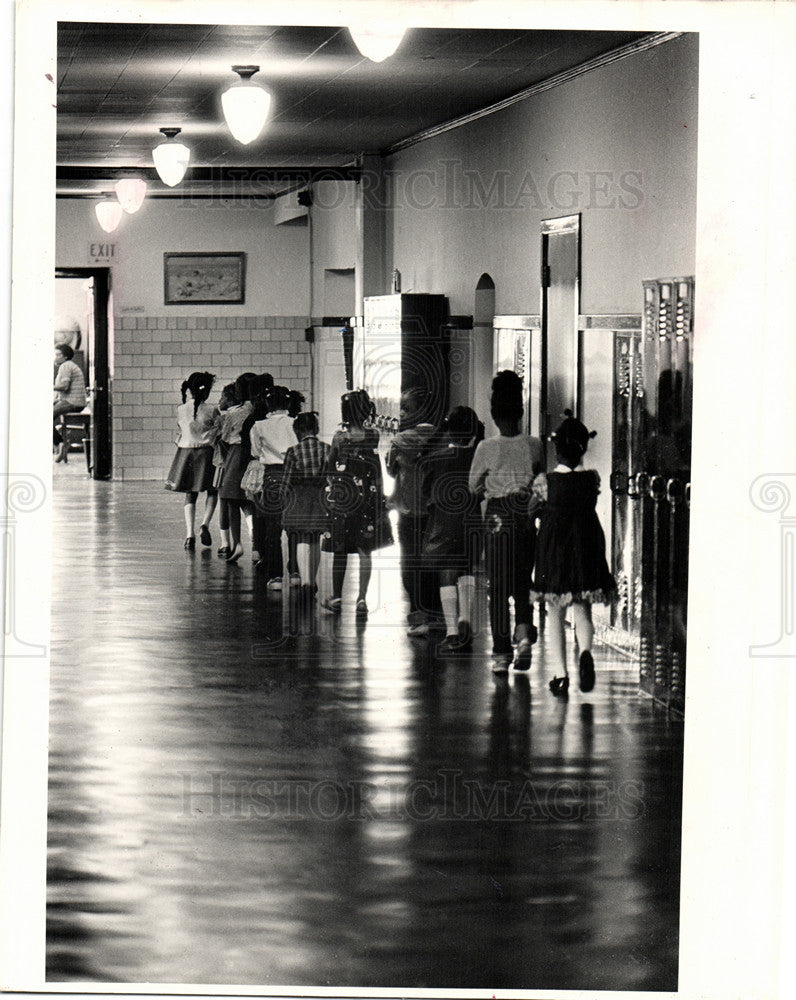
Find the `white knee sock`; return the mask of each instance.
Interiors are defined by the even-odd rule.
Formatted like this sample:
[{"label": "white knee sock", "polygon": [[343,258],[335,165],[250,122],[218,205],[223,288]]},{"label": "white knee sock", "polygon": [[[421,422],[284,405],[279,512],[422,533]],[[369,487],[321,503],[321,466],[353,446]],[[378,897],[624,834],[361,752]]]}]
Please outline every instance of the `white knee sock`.
[{"label": "white knee sock", "polygon": [[195,513],[196,509],[194,504],[184,504],[184,514],[186,530],[186,537],[193,537],[195,533]]},{"label": "white knee sock", "polygon": [[446,633],[449,635],[457,634],[457,590],[456,586],[451,585],[440,587],[440,599],[446,626]]},{"label": "white knee sock", "polygon": [[573,612],[573,621],[579,649],[582,652],[591,649],[594,631],[592,622],[591,609],[591,604],[576,602],[572,604]]},{"label": "white knee sock", "polygon": [[302,584],[312,583],[310,567],[310,546],[306,543],[298,542],[296,550],[296,558],[298,567],[298,571]]},{"label": "white knee sock", "polygon": [[224,529],[220,529],[221,541],[223,547],[231,547],[230,536],[229,529]]},{"label": "white knee sock", "polygon": [[554,676],[568,676],[566,661],[566,644],[564,632],[564,624],[566,612],[565,608],[548,604],[546,610],[545,639],[550,656],[550,660]]},{"label": "white knee sock", "polygon": [[460,576],[457,582],[459,609],[459,620],[466,621],[471,624],[475,590],[475,578],[471,575]]}]

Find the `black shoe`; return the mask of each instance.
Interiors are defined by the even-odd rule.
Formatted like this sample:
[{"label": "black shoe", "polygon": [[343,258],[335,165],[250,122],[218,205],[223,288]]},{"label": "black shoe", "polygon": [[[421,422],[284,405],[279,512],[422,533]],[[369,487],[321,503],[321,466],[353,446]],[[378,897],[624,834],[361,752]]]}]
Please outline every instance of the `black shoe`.
[{"label": "black shoe", "polygon": [[556,696],[560,696],[564,697],[568,696],[569,684],[569,679],[566,675],[565,677],[554,677],[549,683],[550,691]]},{"label": "black shoe", "polygon": [[473,639],[471,626],[469,621],[463,620],[458,621],[458,630],[459,650],[463,652],[471,649]]},{"label": "black shoe", "polygon": [[200,541],[203,546],[211,546],[212,542],[211,535],[207,526],[203,524],[200,527]]},{"label": "black shoe", "polygon": [[526,671],[530,669],[531,661],[531,643],[530,639],[525,639],[518,643],[516,655],[513,664],[514,671]]},{"label": "black shoe", "polygon": [[217,556],[225,558],[230,554],[231,550],[229,546],[220,546],[217,551]]},{"label": "black shoe", "polygon": [[581,692],[588,692],[592,691],[595,685],[595,671],[593,658],[590,650],[585,650],[580,653],[579,662],[579,684]]},{"label": "black shoe", "polygon": [[195,537],[191,536],[185,539],[184,545],[184,549],[188,551],[195,551]]}]

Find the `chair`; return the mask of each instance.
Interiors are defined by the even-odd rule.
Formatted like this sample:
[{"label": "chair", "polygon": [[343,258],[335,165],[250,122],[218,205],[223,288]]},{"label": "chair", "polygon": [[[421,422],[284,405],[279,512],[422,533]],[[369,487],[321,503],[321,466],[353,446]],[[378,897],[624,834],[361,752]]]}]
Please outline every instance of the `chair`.
[{"label": "chair", "polygon": [[59,421],[59,431],[63,440],[67,443],[69,452],[84,452],[86,456],[87,468],[91,470],[90,454],[91,412],[88,405],[81,411],[62,414]]}]

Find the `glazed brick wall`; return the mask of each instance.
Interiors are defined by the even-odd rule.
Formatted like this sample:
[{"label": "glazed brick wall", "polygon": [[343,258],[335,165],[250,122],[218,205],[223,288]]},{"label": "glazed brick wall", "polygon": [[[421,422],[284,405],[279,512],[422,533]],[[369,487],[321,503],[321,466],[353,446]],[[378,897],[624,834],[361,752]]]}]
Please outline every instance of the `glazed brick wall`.
[{"label": "glazed brick wall", "polygon": [[210,402],[216,402],[223,386],[245,371],[271,372],[277,382],[302,391],[309,401],[310,379],[310,352],[304,337],[307,317],[280,316],[264,317],[203,317],[195,316],[167,317],[120,316],[115,318],[113,340],[114,372],[112,398],[113,479],[125,480],[164,480],[175,452],[176,414],[182,381],[194,370],[209,370],[217,376]]}]

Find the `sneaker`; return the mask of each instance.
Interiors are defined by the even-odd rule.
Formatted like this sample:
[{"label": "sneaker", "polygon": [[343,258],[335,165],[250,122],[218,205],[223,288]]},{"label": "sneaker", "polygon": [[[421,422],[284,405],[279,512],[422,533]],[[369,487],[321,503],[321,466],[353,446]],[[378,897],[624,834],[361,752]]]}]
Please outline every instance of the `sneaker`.
[{"label": "sneaker", "polygon": [[212,546],[212,540],[211,535],[207,526],[203,524],[200,527],[200,541],[203,546]]},{"label": "sneaker", "polygon": [[529,670],[531,663],[531,643],[530,639],[523,639],[518,644],[515,658],[513,664],[513,669],[517,671],[525,671]]},{"label": "sneaker", "polygon": [[273,591],[281,591],[283,587],[283,582],[281,577],[276,577],[268,580],[267,585],[267,589]]},{"label": "sneaker", "polygon": [[496,674],[504,674],[508,673],[511,660],[511,655],[507,653],[502,654],[493,654],[491,671]]},{"label": "sneaker", "polygon": [[407,630],[407,635],[412,638],[425,637],[430,633],[430,626],[426,621],[412,626]]},{"label": "sneaker", "polygon": [[580,653],[579,662],[579,684],[581,692],[588,692],[592,691],[595,685],[595,673],[593,657],[589,650],[585,650]]},{"label": "sneaker", "polygon": [[301,585],[301,576],[297,573],[291,573],[289,576],[289,587],[296,587]]}]

